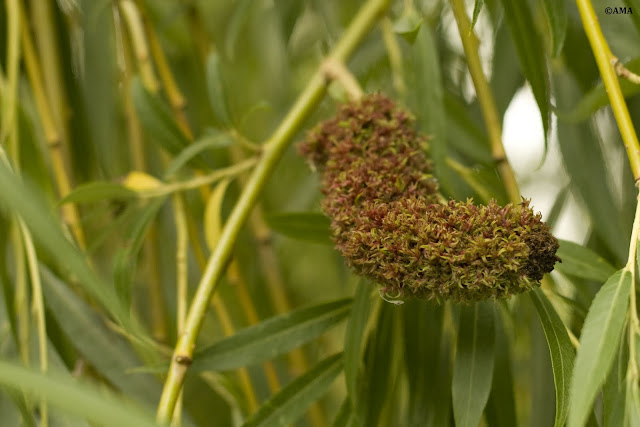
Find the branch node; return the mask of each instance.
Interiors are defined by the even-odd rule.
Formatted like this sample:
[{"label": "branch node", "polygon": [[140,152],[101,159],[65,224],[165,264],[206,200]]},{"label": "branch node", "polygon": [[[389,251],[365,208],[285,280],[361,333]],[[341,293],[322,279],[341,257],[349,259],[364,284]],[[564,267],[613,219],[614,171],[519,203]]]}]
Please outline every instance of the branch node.
[{"label": "branch node", "polygon": [[193,361],[191,357],[188,355],[181,355],[179,354],[174,357],[175,362],[180,365],[187,366],[187,367],[191,365]]}]

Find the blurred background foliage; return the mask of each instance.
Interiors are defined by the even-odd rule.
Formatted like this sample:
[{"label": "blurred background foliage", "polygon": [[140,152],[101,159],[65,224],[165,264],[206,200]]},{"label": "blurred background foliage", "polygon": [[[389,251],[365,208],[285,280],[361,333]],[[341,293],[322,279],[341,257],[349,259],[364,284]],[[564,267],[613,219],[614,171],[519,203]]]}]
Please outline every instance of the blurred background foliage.
[{"label": "blurred background foliage", "polygon": [[[209,186],[159,195],[168,185],[193,181],[255,157],[360,8],[362,2],[307,0],[166,1],[50,0],[22,2],[7,0],[0,10],[0,87],[3,159],[27,184],[2,171],[0,356],[41,371],[45,344],[46,370],[57,373],[66,390],[53,389],[14,365],[5,367],[0,398],[1,425],[78,425],[115,415],[114,407],[147,420],[160,396],[162,377],[176,339],[179,313],[192,296],[220,230],[246,182],[246,170],[229,172],[230,183],[213,177]],[[248,326],[296,310],[278,325],[232,341],[229,348],[212,347],[185,383],[182,414],[185,425],[240,425],[277,391],[305,373],[314,374],[270,403],[288,416],[279,420],[263,408],[252,420],[258,425],[278,425],[283,419],[301,425],[454,425],[545,426],[559,423],[551,356],[535,306],[527,296],[471,308],[413,300],[399,306],[381,302],[371,285],[352,276],[327,240],[327,223],[320,217],[318,179],[291,146],[285,151],[235,245],[233,256],[197,339],[199,351]],[[570,333],[578,337],[591,301],[606,278],[625,263],[637,197],[632,174],[574,2],[488,0],[465,3],[480,42],[479,53],[504,129],[503,138],[522,193],[560,237],[580,244],[561,243],[563,262],[542,286]],[[445,198],[510,201],[499,174],[449,1],[395,1],[346,64],[366,92],[383,92],[414,112],[419,128],[430,137],[430,151]],[[592,2],[612,51],[633,71],[639,71],[640,4],[630,0],[618,4],[597,0]],[[347,93],[335,82],[303,128],[331,115]],[[639,86],[621,82],[633,120],[640,115]],[[72,377],[92,384],[86,405],[74,405]],[[15,383],[62,397],[49,410],[33,393],[14,390]],[[607,397],[597,399],[592,424],[616,414],[602,407]],[[190,242],[185,265],[175,259],[187,228]],[[188,298],[176,288],[181,266],[186,266]],[[101,395],[118,396],[102,416],[97,404]],[[605,15],[605,6],[634,7],[631,14]],[[476,341],[487,343],[487,353],[466,360]],[[269,342],[259,344],[261,333],[273,340],[273,358],[268,358]],[[344,362],[324,359],[344,350]],[[452,395],[471,403],[463,410]],[[129,315],[138,320],[137,327],[124,320]],[[117,398],[136,403],[132,409]]]}]

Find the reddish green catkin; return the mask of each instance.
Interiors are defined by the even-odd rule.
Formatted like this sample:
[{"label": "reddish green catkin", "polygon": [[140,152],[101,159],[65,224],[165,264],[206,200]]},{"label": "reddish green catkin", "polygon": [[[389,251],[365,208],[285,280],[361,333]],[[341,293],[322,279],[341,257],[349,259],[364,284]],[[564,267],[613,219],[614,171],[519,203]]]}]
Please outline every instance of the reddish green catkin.
[{"label": "reddish green catkin", "polygon": [[540,216],[531,209],[527,200],[517,205],[500,206],[493,200],[486,206],[473,205],[472,200],[442,202],[437,181],[431,174],[433,168],[424,153],[425,139],[415,132],[413,117],[384,96],[376,94],[342,106],[337,116],[322,123],[312,130],[300,147],[300,151],[322,175],[323,210],[331,220],[332,237],[338,250],[355,272],[381,285],[381,293],[391,297],[414,297],[469,303],[489,298],[499,299],[530,290],[537,285],[544,274],[553,270],[558,242]]}]

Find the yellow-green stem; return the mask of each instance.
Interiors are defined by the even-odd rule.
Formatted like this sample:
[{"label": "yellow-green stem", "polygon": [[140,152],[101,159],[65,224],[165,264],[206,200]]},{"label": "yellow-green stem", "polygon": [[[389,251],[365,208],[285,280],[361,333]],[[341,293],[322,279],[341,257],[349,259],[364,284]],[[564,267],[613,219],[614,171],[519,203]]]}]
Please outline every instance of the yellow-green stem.
[{"label": "yellow-green stem", "polygon": [[226,168],[216,170],[206,175],[199,176],[189,180],[167,184],[154,189],[145,190],[139,192],[139,196],[144,198],[151,197],[159,197],[168,195],[176,192],[180,192],[201,187],[207,185],[209,185],[223,178],[236,175],[239,173],[248,169],[255,165],[257,161],[255,158],[250,158],[241,163],[230,166]]},{"label": "yellow-green stem", "polygon": [[640,335],[640,321],[638,317],[636,295],[636,258],[638,242],[638,238],[640,233],[640,183],[636,182],[639,192],[637,200],[636,212],[633,225],[628,260],[624,270],[630,271],[632,278],[632,285],[630,293],[629,324],[628,328],[629,336],[629,352],[628,375],[627,381],[636,384],[640,376],[637,363],[636,346],[635,342],[638,335]]},{"label": "yellow-green stem", "polygon": [[406,84],[404,79],[404,75],[401,50],[393,30],[391,21],[388,17],[381,21],[383,37],[391,69],[393,85],[401,100],[405,98],[407,90]]},{"label": "yellow-green stem", "polygon": [[17,0],[9,0],[5,3],[7,18],[6,16],[7,28],[7,55],[6,59],[7,77],[6,86],[3,92],[3,112],[0,124],[0,145],[5,143],[5,138],[8,142],[9,150],[14,167],[18,167],[19,163],[18,131],[17,120],[17,102],[20,52],[20,2]]},{"label": "yellow-green stem", "polygon": [[29,342],[30,320],[29,312],[27,274],[25,266],[25,257],[24,242],[22,238],[20,229],[17,224],[15,220],[11,228],[11,238],[13,246],[15,275],[14,311],[16,312],[18,344],[21,359],[24,365],[29,366]]},{"label": "yellow-green stem", "polygon": [[[186,207],[183,195],[179,194],[173,195],[174,207],[174,218],[176,229],[176,299],[177,303],[176,310],[177,335],[179,335],[184,327],[187,307],[188,273],[187,263],[188,237],[188,232]],[[182,394],[179,395],[173,419],[173,426],[178,427],[181,425],[182,403]]]},{"label": "yellow-green stem", "polygon": [[[30,232],[22,220],[18,219],[18,223],[21,231],[32,288],[32,296],[33,312],[36,319],[36,325],[38,340],[40,371],[47,374],[48,368],[47,343],[46,323],[41,281],[38,266],[38,261],[34,243]],[[41,426],[48,427],[48,408],[46,399],[42,398],[40,405],[40,412]]]},{"label": "yellow-green stem", "polygon": [[[124,65],[122,72],[124,87],[123,95],[129,145],[133,168],[138,171],[147,171],[143,130],[132,100],[131,87],[134,76],[134,59],[130,41],[120,25],[116,25],[116,37],[117,49],[120,50]],[[166,304],[161,287],[158,269],[158,241],[156,225],[151,224],[143,245],[143,253],[148,271],[146,278],[150,305],[151,329],[153,338],[160,342],[166,342],[167,338],[166,311]]]},{"label": "yellow-green stem", "polygon": [[[189,310],[184,331],[178,339],[158,408],[157,420],[164,423],[171,419],[177,397],[182,387],[185,375],[191,362],[196,340],[210,301],[228,261],[238,235],[268,178],[293,137],[323,97],[327,82],[321,69],[313,77],[288,114],[265,145],[265,150],[258,164],[251,175],[223,229],[218,245],[209,260]],[[347,59],[389,5],[389,0],[369,0],[354,19],[330,55],[331,59],[343,62]]]},{"label": "yellow-green stem", "polygon": [[[45,136],[49,155],[59,195],[63,199],[71,190],[70,179],[66,169],[62,147],[62,141],[60,131],[56,126],[52,112],[52,108],[46,94],[43,84],[43,72],[36,55],[25,15],[21,13],[22,46],[26,68]],[[62,211],[66,224],[70,227],[80,249],[86,247],[84,233],[80,225],[79,214],[75,204],[71,203],[62,206]]]},{"label": "yellow-green stem", "polygon": [[211,48],[210,42],[204,26],[204,24],[197,8],[193,0],[182,0],[187,10],[187,15],[192,36],[195,41],[198,57],[203,65],[205,64],[206,58]]},{"label": "yellow-green stem", "polygon": [[135,4],[130,0],[120,0],[119,5],[122,15],[127,26],[135,54],[142,81],[146,89],[153,93],[157,93],[159,86],[152,64],[145,36],[143,23],[139,12]]},{"label": "yellow-green stem", "polygon": [[173,111],[176,122],[180,129],[189,140],[193,140],[193,135],[185,113],[187,103],[176,83],[155,31],[153,27],[149,22],[147,17],[143,13],[143,22],[152,56],[157,67],[160,78],[168,99]]},{"label": "yellow-green stem", "polygon": [[601,76],[628,156],[634,178],[637,182],[640,178],[640,145],[624,99],[612,61],[616,61],[605,39],[590,0],[576,0],[585,32],[589,41]]},{"label": "yellow-green stem", "polygon": [[469,70],[481,108],[491,147],[491,152],[510,200],[514,203],[520,203],[521,199],[518,185],[513,172],[507,160],[502,142],[502,132],[501,119],[498,113],[490,86],[483,71],[478,49],[480,43],[471,28],[471,24],[465,10],[464,0],[450,0],[451,6],[462,42]]},{"label": "yellow-green stem", "polygon": [[31,7],[31,17],[33,21],[33,30],[38,50],[39,61],[44,71],[43,76],[44,89],[51,105],[53,118],[60,135],[60,141],[62,145],[62,151],[65,155],[65,161],[68,161],[69,151],[68,143],[69,137],[67,117],[69,110],[68,102],[62,74],[61,55],[57,37],[58,33],[55,28],[54,13],[55,2],[49,1],[41,1]]}]

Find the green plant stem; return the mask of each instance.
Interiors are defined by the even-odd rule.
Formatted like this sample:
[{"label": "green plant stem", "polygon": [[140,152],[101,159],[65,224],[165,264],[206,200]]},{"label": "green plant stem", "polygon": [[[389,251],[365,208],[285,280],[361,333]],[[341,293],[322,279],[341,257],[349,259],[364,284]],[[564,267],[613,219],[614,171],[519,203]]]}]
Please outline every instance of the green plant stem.
[{"label": "green plant stem", "polygon": [[637,253],[638,239],[640,232],[640,193],[638,194],[636,212],[633,225],[628,260],[624,270],[630,271],[633,285],[630,292],[629,325],[628,329],[629,335],[629,359],[627,371],[627,381],[631,384],[636,384],[640,378],[637,362],[636,346],[635,342],[638,335],[640,335],[640,321],[638,317],[636,295],[636,257]]},{"label": "green plant stem", "polygon": [[33,23],[33,31],[38,51],[39,61],[45,71],[42,76],[45,92],[52,108],[52,116],[61,137],[62,151],[65,155],[65,160],[69,160],[69,136],[68,121],[69,103],[66,96],[67,91],[64,86],[61,61],[62,56],[58,42],[58,33],[55,27],[54,10],[55,2],[45,1],[32,6],[30,15]]},{"label": "green plant stem", "polygon": [[323,70],[327,79],[336,81],[340,83],[347,94],[349,99],[354,100],[360,99],[364,94],[363,90],[355,77],[346,67],[344,63],[330,59],[327,59],[323,65]]},{"label": "green plant stem", "polygon": [[194,0],[182,0],[187,10],[187,17],[191,35],[195,43],[198,58],[203,66],[205,65],[207,55],[212,48],[201,16],[195,3]]},{"label": "green plant stem", "polygon": [[599,25],[598,20],[590,0],[575,0],[582,19],[583,27],[589,41],[613,111],[629,160],[634,178],[637,182],[640,178],[640,145],[624,99],[614,67],[616,59],[610,50]]},{"label": "green plant stem", "polygon": [[[70,178],[66,168],[62,147],[62,140],[60,131],[56,126],[51,105],[43,85],[43,72],[38,60],[28,26],[25,14],[21,13],[22,46],[24,53],[24,61],[45,136],[50,160],[59,195],[62,198],[69,194],[71,187]],[[70,227],[78,245],[83,250],[86,246],[84,232],[80,224],[79,213],[75,204],[70,203],[62,206],[62,211],[65,223]]]},{"label": "green plant stem", "polygon": [[492,92],[483,70],[478,51],[479,43],[477,38],[471,28],[471,24],[465,10],[463,0],[450,0],[451,7],[456,21],[469,69],[483,115],[491,146],[492,157],[495,162],[511,202],[520,204],[521,200],[519,188],[512,169],[507,160],[502,142],[502,134],[501,119],[498,114]]},{"label": "green plant stem", "polygon": [[19,166],[18,134],[17,117],[17,105],[20,51],[20,2],[17,0],[10,0],[5,3],[6,10],[7,30],[6,64],[7,72],[7,83],[5,89],[2,94],[3,104],[3,112],[0,124],[0,145],[5,144],[5,138],[8,142],[9,151],[15,168]]},{"label": "green plant stem", "polygon": [[127,26],[138,65],[142,81],[146,89],[153,93],[158,91],[159,86],[150,57],[141,16],[135,4],[130,0],[121,0],[118,4]]},{"label": "green plant stem", "polygon": [[25,253],[24,244],[18,224],[14,221],[11,228],[11,237],[14,255],[14,262],[15,274],[14,272],[15,289],[13,305],[13,309],[16,315],[18,345],[21,361],[25,366],[29,366],[29,342],[30,320],[28,305],[28,295],[27,274],[25,266]]},{"label": "green plant stem", "polygon": [[149,47],[157,68],[159,76],[172,109],[178,126],[189,141],[193,141],[193,134],[189,125],[185,112],[187,104],[186,100],[179,89],[169,65],[154,28],[150,23],[144,9],[141,14],[145,33],[149,42]]},{"label": "green plant stem", "polygon": [[[32,288],[32,296],[33,312],[36,319],[36,325],[38,340],[40,371],[45,374],[48,372],[47,338],[45,313],[40,275],[38,265],[38,259],[32,237],[27,227],[22,220],[18,218],[18,224],[21,231]],[[46,399],[42,398],[40,405],[40,418],[42,427],[48,427],[48,408]]]},{"label": "green plant stem", "polygon": [[383,36],[391,69],[393,82],[394,87],[400,98],[404,100],[406,96],[407,88],[405,83],[401,49],[393,32],[392,24],[390,18],[384,18],[381,23]]},{"label": "green plant stem", "polygon": [[448,156],[446,159],[447,165],[457,172],[482,199],[483,203],[488,203],[492,198],[490,191],[473,177],[473,171],[469,168],[463,165]]},{"label": "green plant stem", "polygon": [[[185,375],[191,362],[196,340],[211,299],[231,253],[238,235],[268,178],[293,137],[323,97],[328,82],[321,68],[313,77],[290,111],[265,145],[265,150],[258,164],[251,175],[223,229],[218,244],[210,257],[188,313],[185,329],[178,339],[157,411],[157,421],[166,422],[171,419],[177,397],[181,389]],[[344,62],[350,55],[389,5],[389,0],[369,0],[351,23],[329,57],[334,60]]]},{"label": "green plant stem", "polygon": [[[187,263],[188,237],[188,229],[186,215],[186,207],[183,196],[180,194],[173,195],[174,207],[174,218],[176,229],[176,309],[177,334],[178,336],[184,327],[187,307],[188,273]],[[179,427],[181,423],[182,403],[182,395],[179,395],[173,419],[173,425]]]},{"label": "green plant stem", "polygon": [[234,176],[241,172],[253,167],[257,162],[257,158],[250,158],[240,163],[225,168],[216,170],[206,175],[201,175],[189,180],[171,183],[161,186],[156,189],[143,190],[139,192],[139,196],[143,198],[160,197],[168,195],[172,193],[194,189],[211,184],[226,177]]}]

